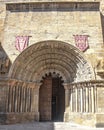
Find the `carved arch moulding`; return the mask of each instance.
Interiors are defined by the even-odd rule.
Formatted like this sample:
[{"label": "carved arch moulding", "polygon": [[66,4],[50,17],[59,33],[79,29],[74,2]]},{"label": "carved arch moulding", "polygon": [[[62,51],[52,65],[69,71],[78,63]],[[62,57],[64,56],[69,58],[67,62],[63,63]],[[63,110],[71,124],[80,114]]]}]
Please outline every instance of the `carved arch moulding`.
[{"label": "carved arch moulding", "polygon": [[80,82],[85,80],[90,80],[94,79],[94,75],[93,70],[91,66],[85,59],[82,52],[81,53],[78,49],[71,45],[67,43],[60,41],[48,40],[50,41],[44,41],[36,43],[25,50],[18,56],[11,67],[10,71],[9,72],[9,78],[14,79],[16,79],[31,82],[40,82],[45,73],[53,73],[55,72],[59,74],[63,78],[64,82],[71,82],[69,83],[76,82]]}]

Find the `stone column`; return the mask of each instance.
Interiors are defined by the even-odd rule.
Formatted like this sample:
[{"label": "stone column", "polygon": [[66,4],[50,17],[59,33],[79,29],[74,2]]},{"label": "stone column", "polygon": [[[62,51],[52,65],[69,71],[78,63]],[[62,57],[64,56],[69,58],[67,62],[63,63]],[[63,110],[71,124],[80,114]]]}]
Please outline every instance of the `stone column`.
[{"label": "stone column", "polygon": [[72,96],[73,92],[73,88],[70,88],[70,110],[72,113],[73,109],[73,94]]},{"label": "stone column", "polygon": [[88,86],[86,86],[86,112],[90,111],[89,110],[88,107],[89,109],[89,95],[88,90]]},{"label": "stone column", "polygon": [[26,103],[27,108],[27,112],[30,112],[30,106],[31,108],[30,103],[30,87],[28,83],[27,88],[27,93],[26,91],[27,95],[27,100],[26,98],[27,105]]},{"label": "stone column", "polygon": [[7,105],[8,103],[7,107],[7,111],[10,112],[14,112],[14,90],[15,92],[14,88],[16,84],[16,81],[14,80],[10,80],[9,85],[8,83],[9,87],[8,85],[9,89],[8,94],[8,101]]},{"label": "stone column", "polygon": [[79,98],[81,98],[80,111],[82,114],[83,110],[83,89],[81,85],[80,91],[81,97]]},{"label": "stone column", "polygon": [[9,88],[9,98],[8,96],[9,100],[9,103],[8,101],[9,105],[9,110],[8,108],[9,111],[7,112],[13,112],[14,108],[14,96],[13,92],[15,84],[15,81],[11,82],[10,81]]},{"label": "stone column", "polygon": [[91,114],[92,110],[92,106],[91,93],[91,86],[89,84],[89,111]]},{"label": "stone column", "polygon": [[17,112],[17,108],[18,104],[17,101],[18,103],[18,98],[17,100],[18,96],[18,86],[16,84],[15,89],[15,112]]},{"label": "stone column", "polygon": [[70,101],[70,97],[69,84],[67,83],[62,84],[64,85],[65,91],[65,108],[64,117],[64,121],[67,122],[69,118],[69,107]]},{"label": "stone column", "polygon": [[17,107],[17,112],[20,112],[20,89],[21,83],[18,83],[18,91],[17,104],[18,104]]},{"label": "stone column", "polygon": [[30,86],[28,89],[28,112],[30,112],[31,105],[30,102],[31,104],[31,99],[30,90]]},{"label": "stone column", "polygon": [[95,112],[97,112],[97,88],[95,84],[94,89],[94,100],[95,102],[94,101]]},{"label": "stone column", "polygon": [[66,109],[69,108],[69,89],[65,89],[65,107]]},{"label": "stone column", "polygon": [[12,112],[16,111],[15,110],[15,86],[13,86],[12,89],[13,89],[12,92]]},{"label": "stone column", "polygon": [[84,85],[83,88],[83,112],[86,112],[86,85]]},{"label": "stone column", "polygon": [[94,111],[94,87],[92,85],[91,89],[91,93],[92,103],[92,111],[94,114],[95,109]]},{"label": "stone column", "polygon": [[75,88],[76,100],[76,113],[78,109],[77,110],[78,106],[77,108],[78,104],[78,96],[77,87]]},{"label": "stone column", "polygon": [[17,98],[16,96],[17,100],[17,112],[21,112],[21,82],[18,82],[17,87],[17,96],[16,94]]},{"label": "stone column", "polygon": [[27,111],[28,103],[28,86],[27,88],[28,85],[26,83],[25,92],[25,112],[29,112]]},{"label": "stone column", "polygon": [[22,92],[22,104],[21,109],[22,107],[22,112],[25,112],[25,90],[26,86],[24,82]]},{"label": "stone column", "polygon": [[22,106],[23,102],[23,82],[21,85],[21,94],[20,107],[20,112],[22,112],[23,104]]},{"label": "stone column", "polygon": [[9,86],[9,110],[8,108],[9,112],[11,112],[12,104],[12,88],[13,87]]},{"label": "stone column", "polygon": [[7,90],[8,88],[6,99],[6,112],[9,112],[9,94],[10,86],[8,84]]},{"label": "stone column", "polygon": [[35,113],[35,117],[34,115],[35,120],[39,121],[39,90],[41,83],[32,83],[31,85],[33,92],[32,90],[32,95],[31,104],[32,102],[31,107],[31,111]]}]

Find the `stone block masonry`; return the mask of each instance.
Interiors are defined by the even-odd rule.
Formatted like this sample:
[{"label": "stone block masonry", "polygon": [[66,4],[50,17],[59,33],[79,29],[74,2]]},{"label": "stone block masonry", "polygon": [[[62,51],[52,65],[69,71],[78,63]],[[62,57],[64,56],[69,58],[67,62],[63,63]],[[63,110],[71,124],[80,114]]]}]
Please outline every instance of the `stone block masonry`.
[{"label": "stone block masonry", "polygon": [[[52,74],[53,78],[55,76],[60,78],[62,82],[63,88],[65,92],[63,100],[65,109],[63,116],[64,121],[72,121],[83,125],[87,125],[95,127],[104,127],[104,100],[104,48],[104,22],[104,2],[99,0],[42,0],[0,0],[0,41],[1,45],[0,52],[0,123],[2,124],[21,123],[31,121],[39,121],[42,114],[44,119],[51,119],[51,111],[52,107],[50,104],[52,103],[51,98],[51,90],[46,92],[45,99],[49,98],[51,102],[45,102],[49,105],[50,111],[47,115],[43,115],[46,110],[45,107],[44,108],[44,113],[42,108],[43,106],[42,98],[38,98],[45,94],[44,87],[43,88],[41,96],[39,96],[42,83],[41,81],[45,79],[47,75]],[[74,36],[77,35],[83,35],[88,36],[88,48],[83,52],[76,47]],[[15,46],[17,36],[29,36],[29,40],[28,47],[22,52],[18,51]],[[39,103],[41,100],[41,111],[39,108]],[[50,97],[46,96],[50,93]],[[81,38],[79,42],[82,42]],[[47,82],[47,88],[49,85]],[[47,104],[44,103],[44,107]]]}]

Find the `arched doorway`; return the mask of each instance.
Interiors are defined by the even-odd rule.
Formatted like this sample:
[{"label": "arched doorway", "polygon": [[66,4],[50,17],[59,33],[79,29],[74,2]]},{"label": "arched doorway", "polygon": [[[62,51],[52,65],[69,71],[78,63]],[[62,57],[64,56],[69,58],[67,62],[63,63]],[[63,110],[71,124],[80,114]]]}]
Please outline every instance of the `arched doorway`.
[{"label": "arched doorway", "polygon": [[[19,82],[24,82],[22,94],[24,92],[29,94],[28,95],[30,95],[29,99],[31,99],[31,103],[30,101],[31,107],[30,112],[34,112],[34,120],[63,120],[63,112],[64,114],[64,121],[68,120],[69,114],[69,110],[70,94],[69,90],[71,82],[72,83],[74,83],[86,81],[93,79],[94,75],[92,67],[89,64],[85,59],[83,55],[78,49],[71,45],[67,43],[60,41],[42,41],[31,46],[22,52],[17,58],[11,67],[10,71],[9,72],[9,78],[15,80]],[[59,82],[60,82],[58,86],[56,88],[60,95],[56,94],[52,94],[55,92],[52,91],[54,87],[53,82],[55,85]],[[49,86],[51,90],[45,90],[45,87],[47,82],[49,82],[47,86]],[[30,94],[27,90],[27,87],[31,88],[33,90]],[[44,97],[50,100],[49,102],[45,101],[43,102],[42,100]],[[27,96],[23,94],[21,95],[25,96],[22,98],[25,99],[25,100],[27,104]],[[58,111],[55,111],[58,106],[60,106],[61,110],[58,107]],[[46,107],[43,107],[42,103],[46,104]],[[21,111],[27,113],[25,114],[29,113],[25,110]],[[12,105],[12,100],[8,103]],[[44,117],[44,111],[46,111],[46,115]],[[48,103],[50,103],[49,108],[47,107]],[[11,88],[12,84],[10,88],[11,91],[13,87],[12,86]],[[72,102],[71,101],[72,105],[76,103]],[[60,76],[62,76],[62,80],[61,81]],[[24,84],[26,88],[24,91]],[[56,77],[58,78],[54,78],[54,74]],[[62,81],[64,81],[64,84],[62,84]],[[50,97],[47,96],[49,93]],[[50,93],[46,92],[50,91]],[[11,110],[10,108],[9,113]],[[47,74],[46,76],[44,75]],[[29,86],[27,85],[30,84]],[[61,101],[61,106],[60,104]],[[46,108],[48,109],[43,109]]]},{"label": "arched doorway", "polygon": [[91,66],[86,60],[84,57],[83,53],[81,52],[76,48],[68,43],[67,43],[60,41],[48,40],[50,41],[43,41],[36,43],[25,50],[18,56],[11,67],[10,71],[9,72],[9,77],[15,79],[20,79],[24,81],[35,82],[40,82],[42,75],[43,77],[45,73],[54,72],[61,74],[65,82],[69,82],[70,83],[75,82],[79,82],[85,80],[90,80],[93,78],[94,74],[93,70]]},{"label": "arched doorway", "polygon": [[62,77],[59,77],[58,74],[52,73],[54,74],[49,73],[49,75],[46,75],[42,80],[42,85],[40,86],[39,95],[39,109],[40,117],[40,121],[63,121],[64,117],[65,107],[65,93],[64,86],[62,84],[63,82]]}]

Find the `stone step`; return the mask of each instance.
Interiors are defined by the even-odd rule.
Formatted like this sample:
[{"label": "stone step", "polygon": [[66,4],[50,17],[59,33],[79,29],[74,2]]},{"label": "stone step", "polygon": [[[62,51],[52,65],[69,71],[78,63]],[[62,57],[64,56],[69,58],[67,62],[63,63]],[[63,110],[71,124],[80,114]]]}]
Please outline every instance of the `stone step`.
[{"label": "stone step", "polygon": [[51,122],[35,122],[31,123],[20,124],[8,125],[0,125],[0,130],[104,130],[103,128],[93,128],[85,126],[78,125],[78,124],[71,123],[67,123],[53,122],[55,123]]}]

